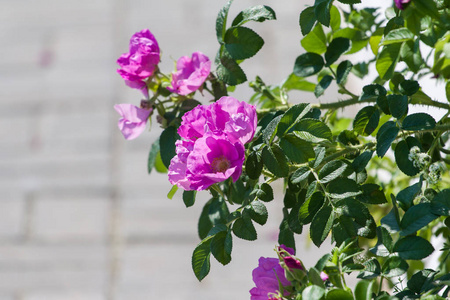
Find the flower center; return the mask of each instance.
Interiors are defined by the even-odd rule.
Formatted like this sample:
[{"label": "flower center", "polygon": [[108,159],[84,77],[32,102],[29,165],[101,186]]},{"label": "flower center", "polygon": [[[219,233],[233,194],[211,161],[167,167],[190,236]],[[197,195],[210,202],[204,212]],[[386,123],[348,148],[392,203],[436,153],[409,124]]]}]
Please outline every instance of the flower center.
[{"label": "flower center", "polygon": [[211,164],[212,170],[215,172],[224,172],[230,167],[230,163],[229,160],[222,155],[223,156],[221,156],[214,158]]}]

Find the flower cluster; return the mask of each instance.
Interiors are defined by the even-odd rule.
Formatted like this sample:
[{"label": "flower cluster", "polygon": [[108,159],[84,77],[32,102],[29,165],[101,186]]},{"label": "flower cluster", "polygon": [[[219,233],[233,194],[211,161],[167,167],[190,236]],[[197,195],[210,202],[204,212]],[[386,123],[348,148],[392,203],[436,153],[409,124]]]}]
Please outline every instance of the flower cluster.
[{"label": "flower cluster", "polygon": [[413,162],[413,165],[417,168],[421,170],[423,170],[429,165],[431,161],[431,157],[427,154],[425,153],[421,153],[421,151],[419,147],[415,146],[410,149],[410,152],[408,156],[408,159]]},{"label": "flower cluster", "polygon": [[186,190],[203,190],[218,182],[231,178],[236,181],[241,174],[245,155],[244,144],[252,140],[257,124],[256,108],[251,105],[231,97],[222,97],[218,101],[207,106],[200,105],[185,114],[182,118],[182,123],[178,129],[178,133],[182,139],[176,142],[176,155],[171,161],[168,174],[170,182]]},{"label": "flower cluster", "polygon": [[410,149],[408,159],[414,163],[412,164],[422,172],[425,179],[429,184],[434,185],[440,181],[442,173],[446,168],[439,162],[431,163],[431,158],[427,153],[422,153],[419,147],[415,146]]},{"label": "flower cluster", "polygon": [[145,29],[136,33],[131,37],[129,47],[129,52],[121,55],[117,61],[120,67],[117,71],[122,77],[127,85],[133,88],[139,89],[143,93],[146,98],[148,98],[148,89],[145,80],[153,75],[160,60],[160,50],[157,42],[154,36],[148,29]]}]

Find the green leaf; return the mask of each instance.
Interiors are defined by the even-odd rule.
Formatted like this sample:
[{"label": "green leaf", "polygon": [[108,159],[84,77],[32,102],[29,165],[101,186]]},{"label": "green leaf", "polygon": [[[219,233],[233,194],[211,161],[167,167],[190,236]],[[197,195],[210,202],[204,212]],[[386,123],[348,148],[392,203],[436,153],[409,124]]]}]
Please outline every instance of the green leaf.
[{"label": "green leaf", "polygon": [[419,130],[432,129],[436,126],[436,122],[434,118],[433,117],[426,113],[416,113],[406,116],[402,123],[402,128],[405,130]]},{"label": "green leaf", "polygon": [[406,236],[411,234],[428,225],[429,223],[437,218],[437,216],[431,212],[431,203],[419,203],[421,204],[415,205],[408,209],[404,215],[399,226],[403,229],[400,233],[401,236]]},{"label": "green leaf", "polygon": [[408,97],[404,95],[388,95],[387,98],[388,103],[390,112],[391,112],[392,116],[398,119],[402,117],[407,113],[408,107]]},{"label": "green leaf", "polygon": [[263,225],[267,222],[268,216],[268,212],[266,207],[263,202],[262,202],[258,200],[253,200],[248,207],[248,212],[251,219],[258,223],[258,224]]},{"label": "green leaf", "polygon": [[227,30],[224,37],[225,47],[232,59],[237,60],[241,60],[249,58],[253,56],[261,49],[264,44],[264,40],[255,32],[247,27],[232,27]]},{"label": "green leaf", "polygon": [[363,264],[366,268],[358,274],[357,278],[366,279],[372,279],[377,277],[380,276],[381,272],[381,268],[380,264],[376,258],[373,258],[369,260],[364,262]]},{"label": "green leaf", "polygon": [[220,58],[220,62],[218,63],[216,71],[218,78],[228,85],[233,86],[240,84],[247,81],[247,77],[241,68],[237,63],[237,62],[227,55],[222,55]]},{"label": "green leaf", "polygon": [[319,300],[320,300],[324,299],[325,291],[323,288],[315,285],[313,285],[306,287],[302,292],[302,299]]},{"label": "green leaf", "polygon": [[336,73],[336,78],[337,84],[341,84],[345,82],[353,66],[353,65],[350,61],[346,60],[344,61],[343,61],[338,65]]},{"label": "green leaf", "polygon": [[357,196],[357,200],[358,200],[364,203],[371,204],[382,204],[387,203],[387,201],[384,193],[382,187],[376,184],[370,183],[361,186],[363,192],[362,194]]},{"label": "green leaf", "polygon": [[299,77],[293,73],[291,73],[288,78],[284,81],[281,87],[283,89],[287,91],[294,90],[298,90],[312,92],[315,88],[315,84],[303,79],[303,78]]},{"label": "green leaf", "polygon": [[432,213],[433,213],[440,216],[450,216],[450,189],[444,189],[436,195],[433,199],[431,203],[431,209]]},{"label": "green leaf", "polygon": [[402,60],[406,63],[411,70],[415,73],[419,72],[423,63],[424,63],[421,53],[420,48],[420,39],[415,40],[417,41],[408,41],[404,43],[403,44],[400,51],[400,56]]},{"label": "green leaf", "polygon": [[399,129],[393,121],[388,121],[382,125],[378,131],[377,136],[377,144],[376,149],[377,155],[382,158],[390,147],[392,143],[396,138],[398,134],[399,130]]},{"label": "green leaf", "polygon": [[340,2],[346,4],[356,4],[361,3],[361,0],[337,0]]},{"label": "green leaf", "polygon": [[258,152],[254,151],[250,153],[245,162],[245,170],[247,174],[250,178],[251,179],[257,180],[260,176],[262,171],[263,165],[262,159],[260,154]]},{"label": "green leaf", "polygon": [[303,119],[298,122],[292,129],[294,134],[298,137],[304,140],[312,142],[320,142],[326,140],[332,141],[332,134],[330,129],[327,125],[320,121],[315,119],[311,119],[307,118],[308,119]]},{"label": "green leaf", "polygon": [[305,225],[310,223],[321,207],[322,207],[325,200],[323,194],[320,192],[316,192],[309,198],[303,203],[299,210],[298,218],[300,222],[300,223],[305,224]]},{"label": "green leaf", "polygon": [[424,0],[415,0],[414,2],[414,6],[415,6],[417,10],[424,14],[426,14],[432,17],[437,20],[441,19],[436,5],[434,1]]},{"label": "green leaf", "polygon": [[287,159],[282,149],[278,145],[274,145],[270,148],[265,146],[262,151],[262,156],[264,164],[270,172],[272,172],[275,176],[280,177],[287,177],[289,174],[289,168]]},{"label": "green leaf", "polygon": [[325,75],[316,86],[315,89],[314,93],[317,98],[320,97],[329,86],[331,83],[333,79],[333,77],[329,75]]},{"label": "green leaf", "polygon": [[170,164],[171,159],[176,155],[175,148],[175,143],[179,136],[177,132],[177,129],[173,126],[168,126],[162,133],[159,140],[160,148],[161,158],[166,168],[168,168]]},{"label": "green leaf", "polygon": [[339,59],[340,56],[351,48],[351,43],[350,39],[341,37],[337,37],[332,40],[325,53],[326,66],[329,66]]},{"label": "green leaf", "polygon": [[280,140],[280,147],[284,150],[285,154],[292,162],[299,163],[303,163],[308,162],[309,158],[314,158],[314,150],[312,146],[309,142],[303,140],[292,134],[288,134]]},{"label": "green leaf", "polygon": [[331,206],[325,205],[320,209],[314,217],[311,224],[310,229],[310,235],[311,239],[316,246],[319,247],[327,237],[330,231],[333,224],[334,218],[334,214],[333,210]]},{"label": "green leaf", "polygon": [[373,281],[363,280],[359,280],[355,287],[355,292],[354,294],[356,299],[361,300],[370,300],[372,299],[372,295]]},{"label": "green leaf", "polygon": [[159,150],[156,156],[154,166],[155,170],[159,173],[167,173],[168,171],[168,169],[167,169],[162,161],[160,152]]},{"label": "green leaf", "polygon": [[419,83],[417,81],[413,80],[405,80],[401,82],[400,82],[399,86],[401,93],[407,96],[411,96],[417,92],[419,91],[420,87]]},{"label": "green leaf", "polygon": [[331,7],[330,14],[330,24],[332,31],[336,31],[340,29],[341,21],[341,16],[339,11],[336,6],[332,5]]},{"label": "green leaf", "polygon": [[303,225],[299,220],[298,216],[299,214],[299,210],[303,202],[297,201],[294,206],[289,213],[288,218],[288,225],[290,230],[295,233],[300,234],[301,234],[303,229]]},{"label": "green leaf", "polygon": [[357,157],[356,157],[352,163],[352,166],[355,172],[358,173],[362,172],[364,170],[371,159],[373,155],[373,151],[366,151],[362,153]]},{"label": "green leaf", "polygon": [[300,77],[307,77],[313,75],[317,73],[323,68],[324,64],[323,57],[318,54],[310,52],[307,52],[297,57],[297,58],[294,65],[294,71],[293,69],[294,74]]},{"label": "green leaf", "polygon": [[[352,300],[354,299],[351,293],[342,289],[333,289],[328,291],[326,296],[325,300]],[[305,298],[303,299],[307,299],[309,298]]]},{"label": "green leaf", "polygon": [[381,43],[381,45],[386,45],[405,42],[411,40],[413,40],[414,36],[414,34],[407,28],[402,28],[394,29],[390,31],[389,32],[383,39]]},{"label": "green leaf", "polygon": [[252,241],[257,239],[257,234],[254,226],[250,218],[241,217],[236,220],[233,225],[232,230],[235,235],[240,238],[246,240]]},{"label": "green leaf", "polygon": [[294,249],[294,253],[296,248],[294,236],[293,232],[290,230],[289,225],[287,218],[284,218],[279,227],[278,244],[282,245],[282,244],[286,246]]},{"label": "green leaf", "polygon": [[357,235],[357,231],[354,225],[353,221],[351,217],[341,215],[336,219],[335,219],[332,231],[332,236],[335,242],[336,242],[336,246],[339,246],[344,242],[349,239],[355,238]]},{"label": "green leaf", "polygon": [[341,160],[335,160],[329,162],[325,164],[319,172],[319,179],[321,183],[327,183],[341,176],[346,170],[348,165],[343,161]]},{"label": "green leaf", "polygon": [[351,49],[345,54],[352,54],[357,52],[364,48],[367,44],[369,40],[366,36],[364,32],[360,30],[348,27],[346,28],[340,29],[334,32],[333,34],[333,38],[339,38],[337,37],[347,38],[351,40],[351,45],[352,43]]},{"label": "green leaf", "polygon": [[307,274],[309,281],[312,285],[318,286],[322,288],[325,288],[324,282],[320,276],[320,274],[318,270],[316,268],[312,267],[313,268],[310,268]]},{"label": "green leaf", "polygon": [[300,15],[299,22],[302,34],[305,36],[306,35],[310,32],[316,22],[316,19],[313,6],[310,6],[303,10]]},{"label": "green leaf", "polygon": [[374,55],[377,55],[381,41],[383,37],[383,33],[384,29],[382,28],[378,28],[371,36],[369,40],[369,44]]},{"label": "green leaf", "polygon": [[271,120],[270,122],[263,131],[263,139],[266,144],[269,145],[271,144],[273,140],[277,133],[278,127],[278,125],[283,115],[280,115]]},{"label": "green leaf", "polygon": [[256,195],[259,199],[265,202],[269,202],[273,200],[274,198],[273,191],[272,187],[268,184],[266,183],[262,183],[259,189],[257,190]]},{"label": "green leaf", "polygon": [[282,136],[290,129],[301,119],[311,111],[312,107],[310,104],[306,103],[301,103],[293,106],[288,109],[282,116],[277,126],[277,135],[281,137]]},{"label": "green leaf", "polygon": [[246,9],[240,12],[232,22],[232,26],[239,26],[249,21],[263,22],[267,20],[274,20],[276,19],[276,15],[274,10],[270,7],[265,5],[258,5]]},{"label": "green leaf", "polygon": [[295,184],[301,183],[304,180],[311,174],[311,170],[309,167],[305,166],[298,168],[291,176],[291,182]]},{"label": "green leaf", "polygon": [[396,215],[396,210],[394,207],[388,214],[381,219],[381,223],[389,232],[394,233],[398,232],[400,231],[400,227],[398,218]]},{"label": "green leaf", "polygon": [[228,264],[231,260],[232,244],[232,238],[231,231],[227,230],[229,231],[222,231],[216,234],[213,238],[211,244],[211,252],[216,259],[223,265],[224,265]]},{"label": "green leaf", "polygon": [[217,39],[220,44],[223,44],[223,38],[225,34],[226,28],[227,17],[228,15],[229,9],[233,1],[234,0],[229,0],[226,5],[220,10],[216,20],[216,33]]},{"label": "green leaf", "polygon": [[360,202],[352,198],[347,198],[336,201],[335,207],[339,207],[341,215],[350,217],[354,219],[354,225],[357,231],[357,235],[368,238],[374,238],[376,235],[376,224],[372,216],[366,206]]},{"label": "green leaf", "polygon": [[194,205],[195,201],[196,193],[198,191],[186,191],[186,189],[183,193],[183,201],[186,207],[190,207]]},{"label": "green leaf", "polygon": [[414,274],[408,282],[407,285],[408,288],[415,293],[420,294],[424,287],[431,282],[432,282],[437,272],[429,269],[424,269],[426,270],[421,270]]},{"label": "green leaf", "polygon": [[360,194],[362,194],[362,192],[359,185],[354,181],[350,179],[346,178],[339,178],[332,181],[328,184],[327,190],[330,196],[331,197],[337,199],[342,199],[356,196]]},{"label": "green leaf", "polygon": [[200,239],[204,239],[213,226],[213,224],[210,219],[209,216],[209,210],[211,206],[212,201],[208,201],[203,208],[201,213],[200,216],[198,224],[198,232]]},{"label": "green leaf", "polygon": [[386,257],[390,255],[393,251],[393,242],[392,237],[389,231],[383,226],[376,227],[376,232],[378,239],[377,243],[374,247],[370,249],[371,252],[376,255],[382,257]]},{"label": "green leaf", "polygon": [[356,116],[353,122],[353,130],[359,134],[366,136],[370,135],[378,126],[380,117],[380,114],[377,108],[373,106],[366,106],[359,111]]},{"label": "green leaf", "polygon": [[383,47],[382,51],[378,53],[378,56],[376,62],[376,68],[379,75],[381,79],[388,80],[393,76],[399,57],[400,50],[401,44],[397,43],[395,44],[387,45]]},{"label": "green leaf", "polygon": [[447,81],[445,88],[447,101],[450,102],[450,81]]},{"label": "green leaf", "polygon": [[203,240],[198,244],[193,253],[192,258],[192,267],[195,275],[199,281],[205,278],[208,274],[210,270],[210,256],[211,252],[210,247],[212,241],[212,237],[208,237]]},{"label": "green leaf", "polygon": [[395,256],[388,258],[385,262],[382,267],[382,275],[388,278],[400,276],[404,274],[407,270],[409,267],[406,261],[399,257]]},{"label": "green leaf", "polygon": [[400,141],[397,145],[395,149],[395,160],[397,164],[399,169],[404,173],[409,176],[414,176],[420,172],[420,169],[415,166],[411,160],[409,160],[410,149],[416,146],[422,149],[420,142],[416,138],[412,137],[408,137],[404,140]]},{"label": "green leaf", "polygon": [[420,181],[404,189],[397,194],[397,200],[402,209],[406,212],[413,204],[413,200],[420,194],[422,186],[422,180],[420,180]]},{"label": "green leaf", "polygon": [[148,160],[147,169],[149,174],[150,174],[154,166],[155,166],[156,158],[158,154],[160,149],[159,144],[159,139],[157,139],[152,145],[151,149],[149,153]]},{"label": "green leaf", "polygon": [[318,54],[322,54],[326,52],[327,48],[327,40],[321,24],[317,23],[313,30],[306,35],[301,41],[301,44],[304,49],[308,52],[316,53]]},{"label": "green leaf", "polygon": [[382,86],[378,84],[371,84],[363,87],[363,92],[360,98],[360,101],[368,99],[377,98],[380,96],[386,96],[387,92],[385,88]]},{"label": "green leaf", "polygon": [[330,11],[331,5],[333,1],[331,0],[316,0],[315,2],[314,9],[315,15],[318,21],[323,24],[323,25],[328,27],[330,23]]},{"label": "green leaf", "polygon": [[408,236],[398,240],[395,244],[393,251],[398,253],[399,257],[400,257],[406,260],[420,260],[431,255],[434,251],[434,247],[425,239],[421,237],[417,236]]}]

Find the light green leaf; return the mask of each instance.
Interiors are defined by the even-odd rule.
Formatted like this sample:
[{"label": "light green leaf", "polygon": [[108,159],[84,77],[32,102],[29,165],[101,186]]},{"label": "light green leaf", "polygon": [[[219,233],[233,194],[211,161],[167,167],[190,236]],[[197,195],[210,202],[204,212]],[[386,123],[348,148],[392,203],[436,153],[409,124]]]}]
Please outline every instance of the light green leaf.
[{"label": "light green leaf", "polygon": [[246,9],[240,12],[232,22],[232,26],[239,26],[249,21],[263,22],[267,20],[274,20],[276,19],[276,15],[274,10],[270,7],[265,5],[258,5]]},{"label": "light green leaf", "polygon": [[378,73],[381,79],[388,80],[393,76],[397,63],[399,59],[399,55],[401,46],[401,43],[392,44],[384,46],[382,50],[378,55],[376,63],[376,68]]},{"label": "light green leaf", "polygon": [[327,40],[321,24],[317,23],[313,30],[310,32],[301,40],[301,44],[304,49],[308,52],[316,53],[318,54],[322,54],[326,52],[327,48]]},{"label": "light green leaf", "polygon": [[383,39],[381,43],[381,45],[386,45],[405,42],[413,39],[414,38],[414,34],[407,28],[397,28],[399,29],[394,29],[390,31],[389,32]]},{"label": "light green leaf", "polygon": [[359,300],[371,300],[372,298],[372,293],[373,281],[363,280],[359,280],[355,287],[355,298]]}]

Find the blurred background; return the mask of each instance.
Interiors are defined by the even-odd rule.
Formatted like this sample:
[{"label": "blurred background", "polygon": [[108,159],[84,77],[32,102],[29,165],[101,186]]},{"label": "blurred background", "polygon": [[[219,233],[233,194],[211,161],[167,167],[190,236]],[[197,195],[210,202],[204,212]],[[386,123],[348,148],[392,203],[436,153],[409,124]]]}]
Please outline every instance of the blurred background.
[{"label": "blurred background", "polygon": [[[171,201],[166,196],[171,187],[165,174],[147,174],[147,158],[150,147],[162,131],[154,119],[152,130],[131,141],[125,141],[117,127],[118,115],[113,108],[114,104],[125,103],[139,104],[141,96],[138,91],[128,88],[116,71],[116,59],[127,50],[131,34],[148,27],[158,40],[162,53],[161,71],[170,74],[178,57],[200,51],[213,59],[218,48],[215,33],[215,17],[226,1],[196,0],[76,0],[0,0],[0,270],[0,300],[41,300],[197,299],[249,299],[249,291],[253,286],[251,271],[256,267],[260,256],[274,256],[278,227],[282,217],[280,193],[269,206],[269,222],[264,228],[258,227],[258,240],[252,243],[234,238],[233,261],[224,268],[213,259],[210,275],[199,284],[191,269],[191,254],[198,242],[197,221],[208,192],[201,192],[194,207],[186,209],[181,199],[180,190]],[[268,4],[276,11],[278,20],[249,25],[265,39],[266,43],[260,53],[241,64],[250,81],[259,73],[266,83],[279,84],[292,70],[295,59],[301,53],[298,20],[300,11],[314,0],[236,0],[231,7],[230,18],[251,5]],[[318,250],[308,240],[307,229],[297,240],[297,254],[308,267],[331,249],[329,240]],[[234,96],[242,101],[249,98],[251,91],[246,83],[238,87]],[[300,94],[294,102],[316,102],[311,93],[304,97]],[[337,95],[325,94],[324,101],[337,100]],[[388,6],[393,1],[383,0]]]}]

